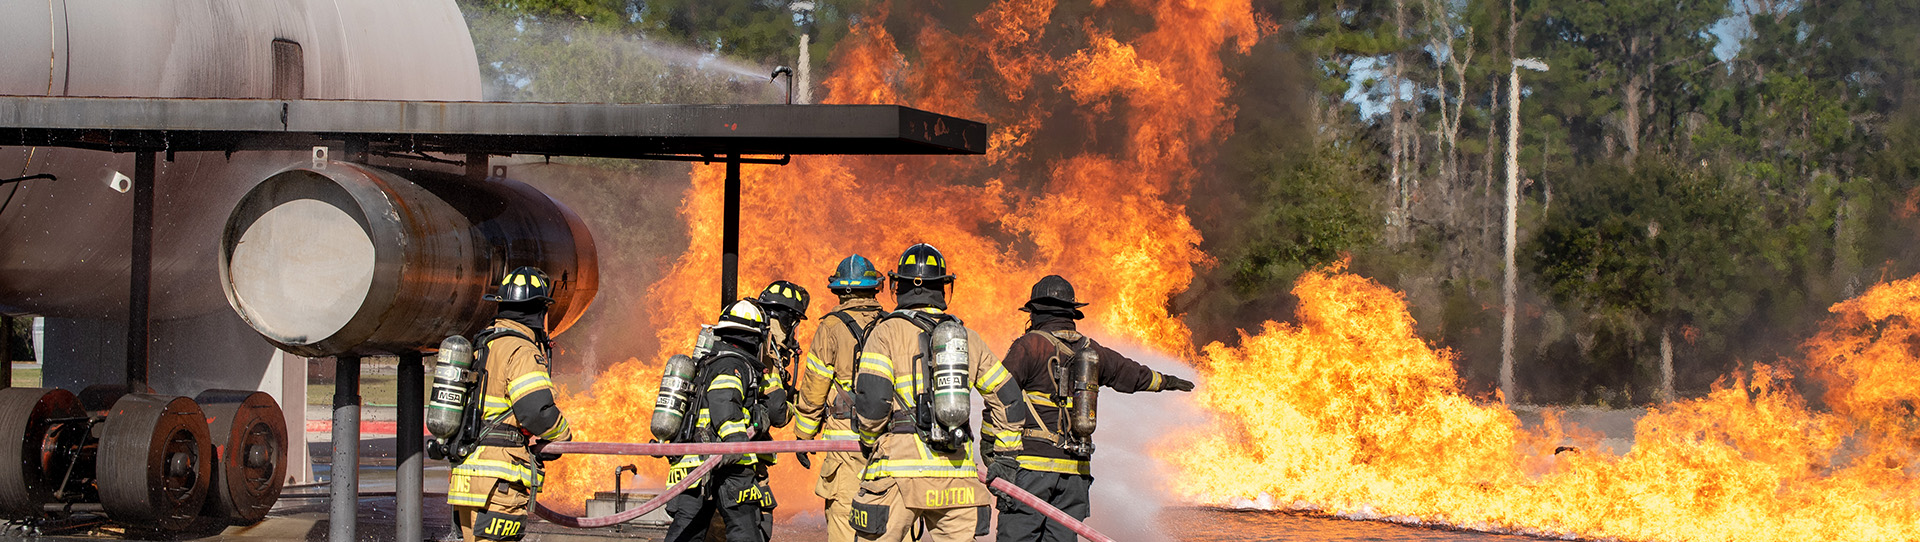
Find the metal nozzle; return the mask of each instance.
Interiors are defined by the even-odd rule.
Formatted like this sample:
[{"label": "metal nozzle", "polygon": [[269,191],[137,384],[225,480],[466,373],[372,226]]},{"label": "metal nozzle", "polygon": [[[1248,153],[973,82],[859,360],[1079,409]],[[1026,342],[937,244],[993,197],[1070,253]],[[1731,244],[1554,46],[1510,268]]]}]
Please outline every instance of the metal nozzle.
[{"label": "metal nozzle", "polygon": [[770,76],[770,83],[777,81],[784,74],[787,78],[787,89],[785,103],[789,105],[793,104],[793,99],[795,87],[794,69],[784,66],[779,66],[774,70]]}]

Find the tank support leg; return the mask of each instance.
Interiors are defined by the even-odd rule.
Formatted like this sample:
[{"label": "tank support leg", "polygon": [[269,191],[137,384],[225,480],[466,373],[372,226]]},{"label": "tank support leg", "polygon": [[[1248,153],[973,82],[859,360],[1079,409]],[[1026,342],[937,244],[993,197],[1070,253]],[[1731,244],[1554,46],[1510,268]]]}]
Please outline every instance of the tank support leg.
[{"label": "tank support leg", "polygon": [[400,355],[397,382],[397,404],[396,453],[399,459],[396,484],[396,539],[402,542],[419,542],[423,540],[423,513],[422,504],[423,478],[424,378],[424,356],[418,352]]},{"label": "tank support leg", "polygon": [[357,356],[336,356],[335,392],[333,399],[333,412],[329,526],[329,541],[334,542],[356,542],[360,421],[359,360]]},{"label": "tank support leg", "polygon": [[148,372],[148,358],[150,342],[149,327],[154,200],[154,187],[157,165],[157,152],[135,152],[135,170],[132,182],[133,205],[130,266],[127,357],[125,379],[130,391],[139,393],[147,390]]},{"label": "tank support leg", "polygon": [[738,297],[737,278],[739,247],[739,233],[741,178],[740,173],[741,162],[739,154],[727,155],[724,199],[723,222],[723,247],[721,276],[722,310]]}]

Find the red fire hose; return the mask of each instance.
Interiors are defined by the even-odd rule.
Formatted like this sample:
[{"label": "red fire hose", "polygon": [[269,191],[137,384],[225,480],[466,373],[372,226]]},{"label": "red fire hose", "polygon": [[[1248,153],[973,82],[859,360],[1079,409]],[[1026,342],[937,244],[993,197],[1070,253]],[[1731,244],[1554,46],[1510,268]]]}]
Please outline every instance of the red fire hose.
[{"label": "red fire hose", "polygon": [[[556,512],[536,502],[534,513],[548,522],[571,528],[598,528],[626,522],[657,509],[715,468],[723,454],[842,452],[860,451],[859,442],[849,440],[792,440],[788,441],[754,441],[723,443],[637,443],[559,442],[547,444],[541,451],[568,454],[665,456],[670,455],[713,455],[692,472],[664,492],[638,507],[607,516],[588,518],[570,516]],[[1041,512],[1045,516],[1066,526],[1081,536],[1095,542],[1113,542],[1113,540],[1005,479],[989,479],[983,469],[978,476],[990,487]]]}]

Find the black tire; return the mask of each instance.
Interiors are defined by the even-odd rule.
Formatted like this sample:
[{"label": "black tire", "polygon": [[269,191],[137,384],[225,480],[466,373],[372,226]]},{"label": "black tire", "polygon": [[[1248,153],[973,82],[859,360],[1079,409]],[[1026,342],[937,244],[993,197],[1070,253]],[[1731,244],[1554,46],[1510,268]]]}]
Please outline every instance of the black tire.
[{"label": "black tire", "polygon": [[96,473],[101,502],[111,520],[130,526],[175,531],[189,527],[201,511],[208,493],[213,454],[207,423],[201,410],[190,398],[145,394],[128,394],[115,403],[102,426]]},{"label": "black tire", "polygon": [[205,412],[216,457],[211,473],[210,490],[201,514],[216,521],[234,525],[250,525],[261,521],[274,505],[285,483],[288,438],[282,410],[268,393],[246,390],[209,390],[196,396],[195,400]]},{"label": "black tire", "polygon": [[43,504],[54,501],[53,492],[58,489],[65,469],[55,469],[48,465],[42,450],[47,435],[52,428],[51,419],[80,417],[85,416],[74,394],[61,389],[23,388],[0,389],[0,419],[0,513],[10,519],[40,517]]}]

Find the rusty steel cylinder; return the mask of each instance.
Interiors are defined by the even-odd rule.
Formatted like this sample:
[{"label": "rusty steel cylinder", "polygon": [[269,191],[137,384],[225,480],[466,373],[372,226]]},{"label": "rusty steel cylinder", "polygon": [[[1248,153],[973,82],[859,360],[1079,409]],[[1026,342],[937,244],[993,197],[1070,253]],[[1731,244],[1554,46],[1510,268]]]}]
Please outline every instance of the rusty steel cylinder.
[{"label": "rusty steel cylinder", "polygon": [[242,198],[230,215],[220,242],[220,277],[229,303],[260,335],[286,352],[309,357],[394,354],[425,350],[449,335],[473,335],[489,324],[498,306],[482,299],[510,269],[530,265],[541,269],[554,279],[551,334],[560,335],[584,312],[597,289],[597,264],[593,239],[578,216],[537,190],[507,178],[468,179],[455,175],[416,170],[390,171],[347,161],[295,166],[268,177]]},{"label": "rusty steel cylinder", "polygon": [[684,426],[684,422],[693,398],[697,363],[686,355],[673,355],[664,366],[651,424],[651,430],[656,439],[665,442],[674,441]]},{"label": "rusty steel cylinder", "polygon": [[1099,355],[1092,347],[1078,351],[1069,368],[1069,376],[1072,398],[1072,404],[1069,412],[1070,432],[1073,437],[1082,441],[1089,441],[1097,426],[1097,406],[1099,387]]}]

